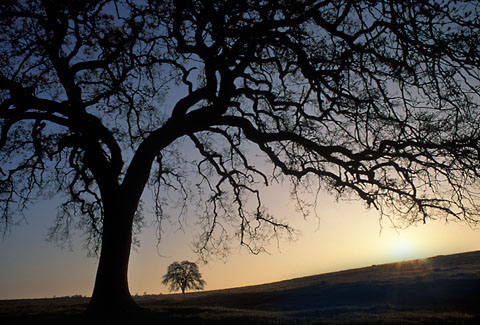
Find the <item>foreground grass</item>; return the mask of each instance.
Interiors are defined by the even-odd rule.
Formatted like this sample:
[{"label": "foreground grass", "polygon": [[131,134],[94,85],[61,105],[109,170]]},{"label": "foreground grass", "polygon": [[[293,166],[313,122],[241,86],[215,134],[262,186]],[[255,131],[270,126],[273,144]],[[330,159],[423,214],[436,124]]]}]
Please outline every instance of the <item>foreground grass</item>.
[{"label": "foreground grass", "polygon": [[359,324],[363,323],[369,324],[478,324],[480,319],[477,315],[467,312],[428,310],[404,310],[390,306],[379,306],[367,307],[351,306],[346,308],[304,310],[299,312],[270,312],[254,310],[246,310],[229,308],[205,307],[168,308],[154,315],[160,319],[160,315],[165,313],[165,319],[173,323],[177,322],[213,324],[227,323],[232,324]]},{"label": "foreground grass", "polygon": [[[159,324],[163,323],[172,324],[363,324],[480,324],[480,315],[472,311],[404,308],[396,306],[379,305],[377,306],[352,306],[337,308],[323,308],[294,311],[269,311],[237,308],[200,306],[158,307],[150,308],[148,313],[139,315],[122,316],[122,321],[133,322],[137,324]],[[110,320],[114,322],[119,320],[114,317],[110,319],[99,319],[87,317],[84,313],[87,304],[80,304],[67,307],[49,306],[49,310],[33,312],[10,313],[1,313],[0,318],[0,323],[7,324],[104,324]]]}]

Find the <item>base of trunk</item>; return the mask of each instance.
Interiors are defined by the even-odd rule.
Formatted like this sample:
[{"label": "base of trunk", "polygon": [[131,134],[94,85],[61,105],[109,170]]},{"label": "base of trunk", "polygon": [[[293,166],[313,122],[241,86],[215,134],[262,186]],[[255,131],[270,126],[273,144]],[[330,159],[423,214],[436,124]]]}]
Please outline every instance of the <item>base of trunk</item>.
[{"label": "base of trunk", "polygon": [[90,301],[86,311],[86,314],[90,316],[117,316],[128,315],[143,314],[149,311],[139,306],[134,300],[131,296],[129,297],[122,297],[124,298],[115,297],[97,298],[93,297]]}]

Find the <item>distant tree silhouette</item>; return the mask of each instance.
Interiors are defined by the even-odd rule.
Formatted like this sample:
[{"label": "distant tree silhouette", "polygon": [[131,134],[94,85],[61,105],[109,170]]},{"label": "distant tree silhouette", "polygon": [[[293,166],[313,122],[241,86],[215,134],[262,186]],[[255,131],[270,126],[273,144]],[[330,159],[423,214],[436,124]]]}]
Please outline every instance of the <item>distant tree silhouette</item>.
[{"label": "distant tree silhouette", "polygon": [[205,282],[202,278],[202,276],[196,263],[191,262],[187,261],[181,262],[175,262],[169,265],[167,273],[163,277],[162,283],[165,285],[169,285],[169,291],[176,291],[181,290],[184,294],[186,289],[201,290],[204,288]]},{"label": "distant tree silhouette", "polygon": [[261,186],[290,179],[293,194],[301,209],[309,207],[300,195],[304,190],[330,192],[337,196],[359,198],[401,227],[430,219],[462,220],[474,226],[479,220],[480,56],[479,1],[420,1],[282,0],[260,1],[202,0],[167,1],[87,0],[7,0],[0,3],[0,198],[4,233],[16,222],[14,214],[28,206],[32,199],[64,194],[56,224],[52,227],[51,238],[67,239],[74,228],[83,229],[89,249],[100,256],[89,312],[138,310],[128,289],[127,272],[131,247],[142,224],[141,197],[146,187],[154,194],[158,228],[173,209],[185,217],[187,204],[193,205],[203,232],[196,240],[196,249],[202,258],[226,252],[233,239],[258,254],[266,240],[293,233],[287,222],[273,217],[262,203]]}]

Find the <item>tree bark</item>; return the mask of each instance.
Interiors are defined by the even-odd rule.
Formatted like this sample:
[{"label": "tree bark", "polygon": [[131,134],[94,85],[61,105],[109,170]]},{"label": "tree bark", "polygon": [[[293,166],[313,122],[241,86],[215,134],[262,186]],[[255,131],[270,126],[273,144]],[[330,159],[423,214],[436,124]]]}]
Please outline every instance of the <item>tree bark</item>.
[{"label": "tree bark", "polygon": [[101,250],[94,288],[90,302],[87,309],[87,314],[116,314],[135,313],[142,310],[133,299],[129,291],[128,278],[128,268],[132,238],[132,231],[134,215],[138,206],[138,200],[133,199],[134,195],[129,198],[125,196],[118,196],[113,200],[104,200],[104,217]]}]

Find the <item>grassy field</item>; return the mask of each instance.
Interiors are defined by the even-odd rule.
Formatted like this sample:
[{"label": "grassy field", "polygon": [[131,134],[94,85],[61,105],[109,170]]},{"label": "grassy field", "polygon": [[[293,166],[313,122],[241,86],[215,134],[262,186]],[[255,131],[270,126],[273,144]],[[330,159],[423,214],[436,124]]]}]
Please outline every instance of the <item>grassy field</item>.
[{"label": "grassy field", "polygon": [[[136,298],[139,304],[149,310],[147,314],[134,316],[135,323],[153,323],[232,324],[346,324],[351,323],[386,324],[480,324],[480,251],[436,257],[427,259],[379,265],[301,278],[261,285],[221,290],[179,294],[141,296]],[[64,298],[17,300],[0,301],[0,324],[43,323],[54,324],[91,324],[92,320],[83,314],[89,298],[79,297]]]}]

